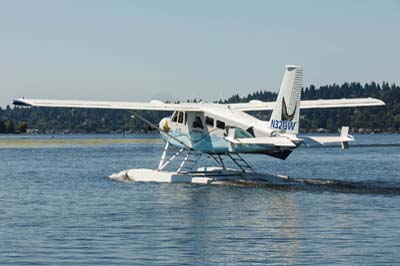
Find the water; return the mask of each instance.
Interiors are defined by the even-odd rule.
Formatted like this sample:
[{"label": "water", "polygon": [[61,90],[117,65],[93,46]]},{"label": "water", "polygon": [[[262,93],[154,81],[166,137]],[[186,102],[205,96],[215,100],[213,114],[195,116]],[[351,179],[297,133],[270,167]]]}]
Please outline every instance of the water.
[{"label": "water", "polygon": [[[66,144],[25,147],[0,147],[0,265],[298,265],[399,265],[400,258],[400,147],[386,145],[392,142],[400,144],[400,135],[355,136],[361,146],[345,151],[335,148],[299,148],[285,161],[262,156],[245,156],[261,172],[289,175],[293,180],[292,184],[277,187],[264,185],[244,186],[141,183],[112,181],[106,176],[124,169],[139,167],[155,168],[163,145],[156,142],[142,143],[118,143],[108,142],[85,145],[83,141],[76,145]],[[120,136],[84,136],[85,139],[96,138],[120,138]],[[1,141],[21,138],[2,136]],[[55,139],[72,137],[55,135]],[[43,140],[49,136],[38,136]],[[379,147],[370,144],[384,144]]]}]

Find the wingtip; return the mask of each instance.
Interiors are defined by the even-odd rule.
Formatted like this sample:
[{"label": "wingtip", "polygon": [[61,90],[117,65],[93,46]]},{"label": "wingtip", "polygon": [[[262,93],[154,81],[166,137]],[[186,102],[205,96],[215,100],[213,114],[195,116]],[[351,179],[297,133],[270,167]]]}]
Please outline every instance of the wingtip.
[{"label": "wingtip", "polygon": [[14,104],[12,105],[21,106],[32,106],[32,105],[26,102],[24,98],[19,98],[21,99],[14,99],[12,103]]},{"label": "wingtip", "polygon": [[387,104],[382,100],[370,97],[368,97],[368,100],[373,101],[373,105],[376,106],[384,106]]}]

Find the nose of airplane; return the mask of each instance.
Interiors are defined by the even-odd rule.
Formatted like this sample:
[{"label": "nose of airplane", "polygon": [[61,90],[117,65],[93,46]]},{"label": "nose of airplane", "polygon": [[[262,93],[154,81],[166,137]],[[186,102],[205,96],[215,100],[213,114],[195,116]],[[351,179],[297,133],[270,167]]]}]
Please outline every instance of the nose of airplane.
[{"label": "nose of airplane", "polygon": [[159,128],[165,132],[168,133],[170,130],[170,123],[171,119],[167,117],[163,118],[159,123]]}]

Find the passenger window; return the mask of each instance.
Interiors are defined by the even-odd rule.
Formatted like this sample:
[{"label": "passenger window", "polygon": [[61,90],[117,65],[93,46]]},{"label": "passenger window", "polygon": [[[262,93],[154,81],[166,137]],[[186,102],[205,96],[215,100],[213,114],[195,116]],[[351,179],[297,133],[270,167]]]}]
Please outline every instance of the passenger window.
[{"label": "passenger window", "polygon": [[179,112],[178,115],[178,123],[183,123],[183,112]]},{"label": "passenger window", "polygon": [[170,119],[174,122],[177,122],[178,113],[176,111],[173,115],[172,119]]},{"label": "passenger window", "polygon": [[192,127],[194,128],[198,128],[203,129],[203,125],[200,117],[198,116],[196,116],[194,121],[193,122]]},{"label": "passenger window", "polygon": [[219,120],[217,120],[216,124],[217,128],[221,129],[225,129],[225,123]]},{"label": "passenger window", "polygon": [[214,119],[210,117],[206,116],[205,119],[206,125],[212,127],[214,126]]}]

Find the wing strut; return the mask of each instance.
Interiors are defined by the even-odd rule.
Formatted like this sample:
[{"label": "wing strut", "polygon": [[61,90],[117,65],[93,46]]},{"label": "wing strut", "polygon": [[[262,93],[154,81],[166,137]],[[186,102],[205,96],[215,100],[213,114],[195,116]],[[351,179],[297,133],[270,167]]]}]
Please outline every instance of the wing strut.
[{"label": "wing strut", "polygon": [[153,123],[148,120],[136,112],[132,111],[132,112],[134,115],[134,117],[137,117],[142,121],[148,125],[152,128],[157,130],[161,133],[163,133],[167,135],[185,147],[186,149],[191,150],[193,149],[191,147],[187,145],[183,142],[170,134],[166,132]]}]

